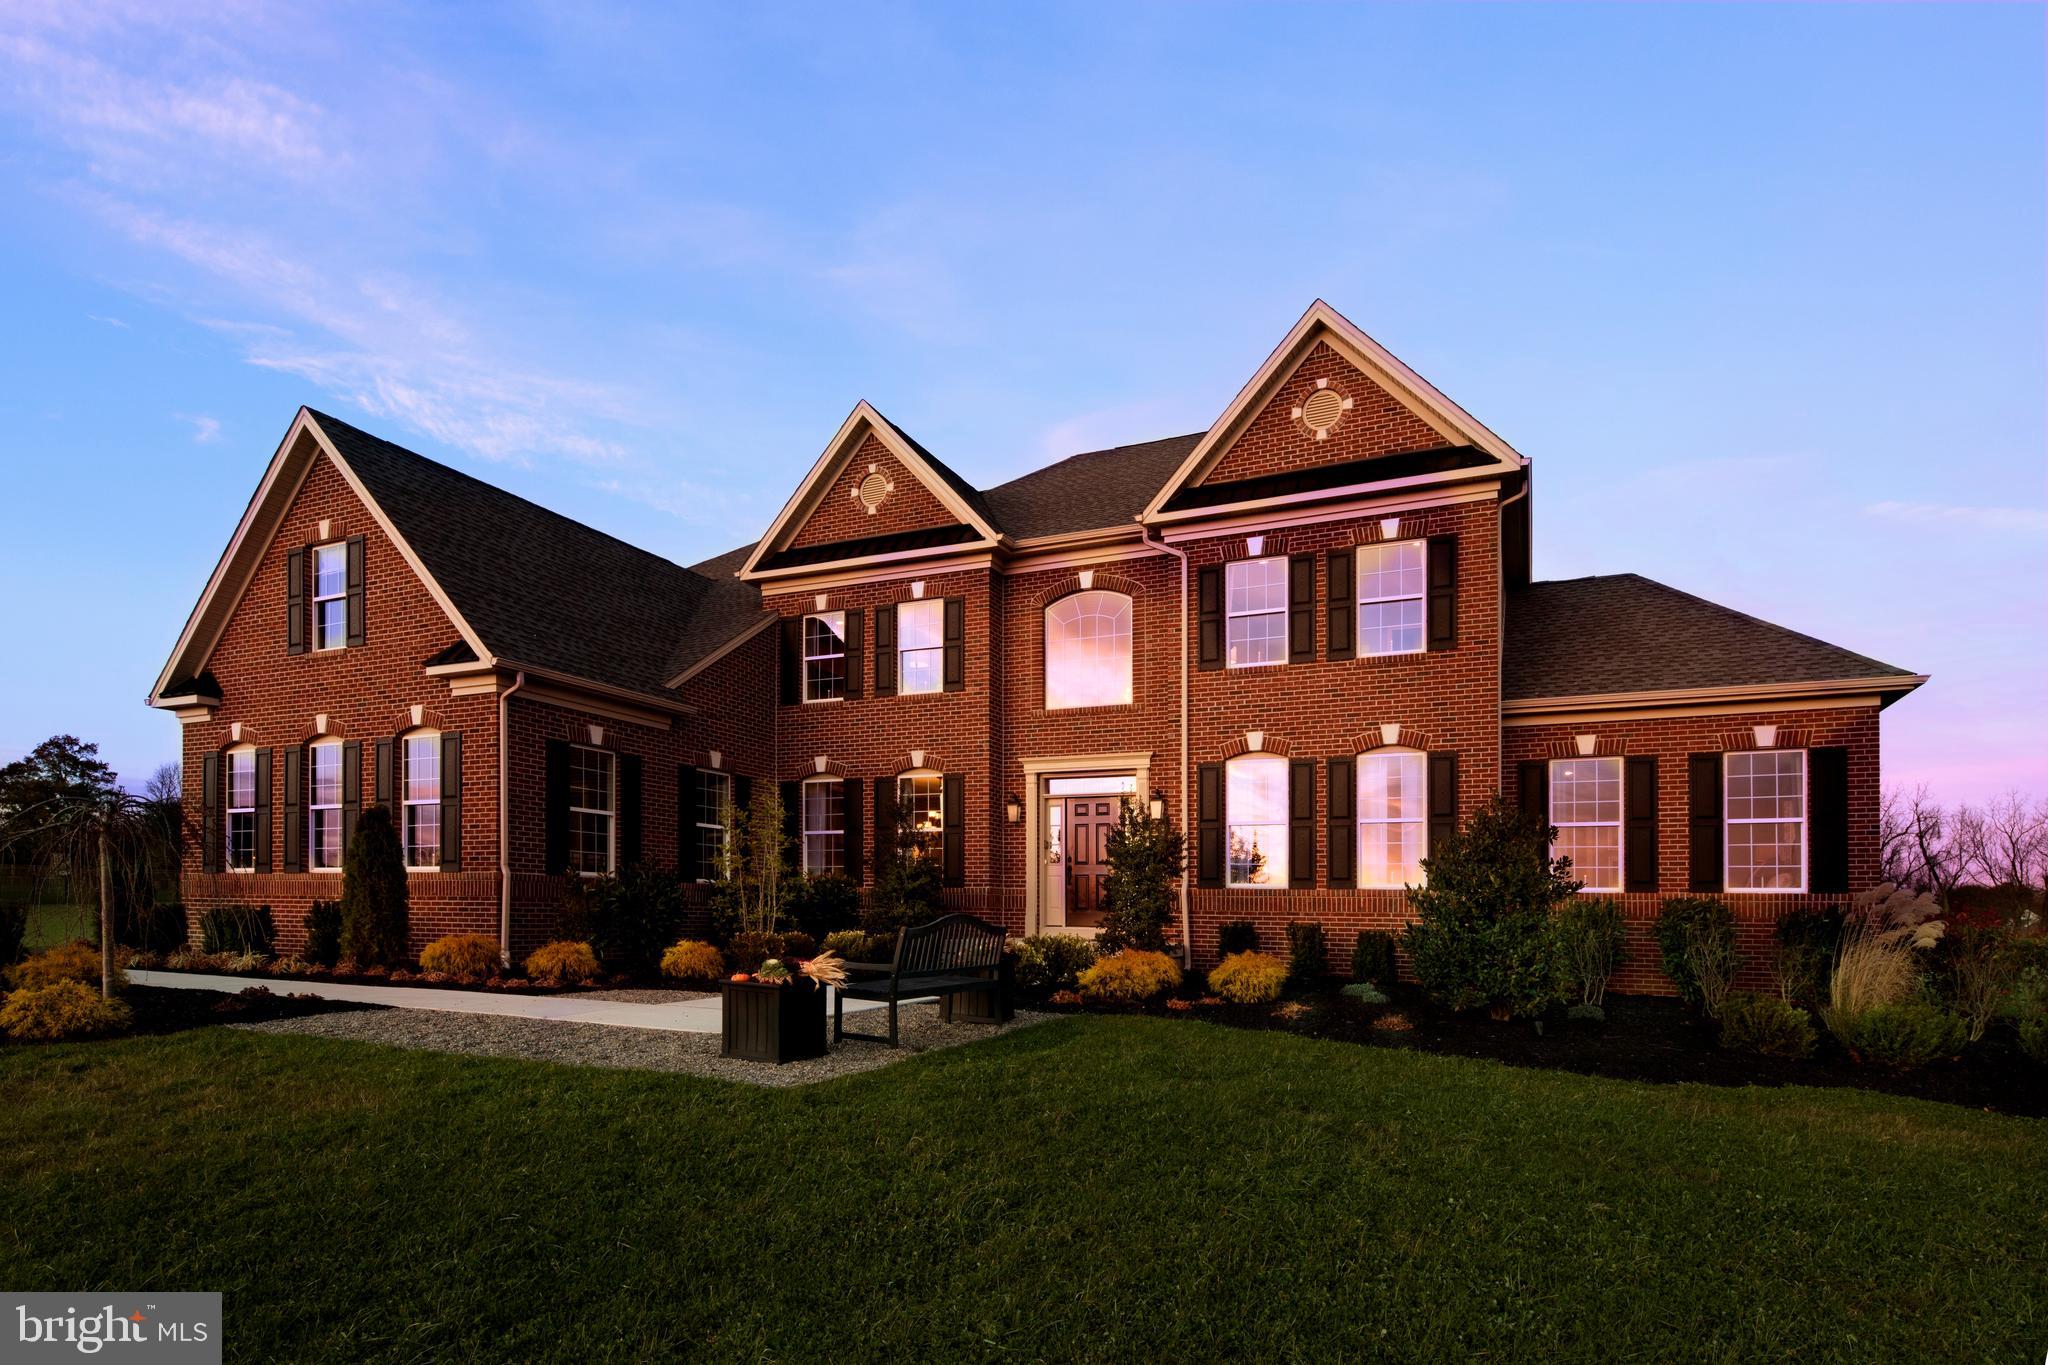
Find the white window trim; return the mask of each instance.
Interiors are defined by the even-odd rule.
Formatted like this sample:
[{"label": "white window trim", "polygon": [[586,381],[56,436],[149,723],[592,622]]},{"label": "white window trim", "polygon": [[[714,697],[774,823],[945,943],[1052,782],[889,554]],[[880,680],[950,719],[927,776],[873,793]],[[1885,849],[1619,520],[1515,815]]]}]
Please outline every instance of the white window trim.
[{"label": "white window trim", "polygon": [[[305,866],[309,872],[321,875],[340,875],[346,856],[346,838],[342,840],[339,857],[333,866],[322,866],[318,864],[317,811],[332,810],[339,829],[346,779],[343,770],[345,759],[343,743],[338,740],[322,740],[307,746],[306,769],[306,829]],[[318,803],[314,800],[317,789],[317,752],[330,749],[336,756],[337,780],[337,800],[332,804]]]},{"label": "white window trim", "polygon": [[[1226,670],[1281,666],[1288,662],[1286,646],[1289,606],[1284,600],[1280,607],[1250,611],[1232,611],[1230,604],[1230,574],[1232,567],[1275,562],[1285,565],[1288,557],[1280,555],[1260,555],[1226,562],[1224,570],[1223,639]],[[1282,653],[1280,658],[1251,662],[1234,662],[1230,656],[1230,622],[1235,619],[1245,619],[1278,615],[1282,625]],[[1287,583],[1283,569],[1283,587]]]},{"label": "white window trim", "polygon": [[[842,677],[842,691],[840,695],[828,697],[814,697],[810,695],[812,684],[810,663],[838,658],[844,669],[845,650],[846,614],[843,610],[835,612],[813,612],[804,614],[800,628],[801,677],[800,682],[802,703],[807,705],[844,701],[844,689],[849,680]],[[808,622],[814,619],[821,620],[837,616],[840,625],[835,633],[840,642],[839,651],[814,654],[810,653]]]},{"label": "white window trim", "polygon": [[[1354,860],[1359,873],[1355,887],[1362,890],[1404,890],[1409,883],[1374,883],[1364,880],[1364,830],[1367,825],[1414,825],[1418,836],[1417,885],[1426,885],[1426,873],[1419,865],[1428,855],[1428,766],[1425,751],[1402,747],[1370,751],[1356,756],[1353,797],[1356,826]],[[1421,790],[1422,815],[1412,819],[1364,816],[1362,794],[1364,766],[1369,761],[1412,757],[1421,758],[1422,779]]]},{"label": "white window trim", "polygon": [[937,770],[926,768],[904,770],[896,776],[896,801],[898,810],[907,810],[909,803],[904,784],[913,779],[933,779],[938,787],[938,825],[935,829],[915,830],[914,833],[943,839],[947,826],[947,812],[945,808],[945,775]]},{"label": "white window trim", "polygon": [[[694,826],[700,832],[698,836],[700,852],[702,847],[702,830],[717,829],[721,832],[721,862],[729,858],[730,846],[730,835],[729,812],[735,799],[731,774],[716,770],[702,770],[699,777],[707,782],[715,780],[722,784],[724,793],[719,802],[718,808],[721,814],[729,814],[727,821],[716,821],[708,822],[702,819],[701,801],[694,818]],[[700,883],[716,881],[717,876],[702,876],[697,879]],[[717,870],[721,876],[726,869],[721,868]]]},{"label": "white window trim", "polygon": [[[1264,893],[1288,890],[1289,877],[1284,876],[1264,884],[1234,880],[1231,852],[1233,830],[1239,827],[1233,820],[1231,814],[1233,803],[1229,800],[1231,768],[1238,763],[1248,767],[1260,763],[1279,763],[1282,774],[1282,791],[1287,791],[1287,758],[1269,753],[1239,754],[1225,762],[1223,778],[1225,804],[1223,833],[1224,877],[1226,889]],[[1291,850],[1286,848],[1286,841],[1290,838],[1289,821],[1284,814],[1278,823],[1283,850],[1291,857]],[[1246,828],[1255,827],[1247,821]],[[1271,828],[1268,824],[1257,828]]]},{"label": "white window trim", "polygon": [[[945,612],[944,599],[930,598],[897,604],[896,647],[896,679],[897,695],[935,695],[944,692],[944,650]],[[903,647],[903,616],[906,611],[935,615],[938,623],[938,644],[909,648]],[[913,654],[930,654],[938,656],[938,666],[933,672],[934,686],[911,688],[905,685],[911,671],[906,666],[906,660]]]},{"label": "white window trim", "polygon": [[[1428,588],[1428,553],[1426,541],[1420,538],[1400,541],[1382,542],[1360,547],[1361,550],[1390,550],[1409,545],[1419,546],[1422,559],[1422,589],[1416,593],[1385,596],[1367,596],[1364,591],[1365,573],[1354,567],[1355,578],[1359,585],[1354,614],[1354,631],[1359,644],[1358,657],[1396,657],[1427,652],[1428,644],[1427,596]],[[1370,651],[1363,648],[1365,636],[1364,610],[1367,606],[1414,600],[1423,605],[1419,642],[1413,649]]]},{"label": "white window trim", "polygon": [[[400,833],[408,872],[437,872],[441,871],[440,852],[446,835],[441,822],[445,775],[441,770],[440,731],[421,728],[401,736],[397,745],[397,764],[399,771],[392,775],[397,791],[400,819]],[[431,864],[417,864],[412,861],[413,851],[409,835],[410,824],[407,812],[411,806],[437,806],[437,826],[436,861]],[[436,777],[435,785],[436,797],[430,801],[413,799],[410,795],[411,744],[416,741],[429,741],[434,745]]]},{"label": "white window trim", "polygon": [[616,753],[590,745],[571,745],[572,751],[577,750],[604,755],[608,760],[609,809],[578,806],[570,803],[569,814],[603,815],[608,819],[604,867],[598,870],[578,869],[576,875],[587,878],[597,878],[615,871],[617,866],[618,809],[618,762]]},{"label": "white window trim", "polygon": [[[225,846],[222,851],[222,866],[228,873],[253,874],[258,859],[254,839],[258,823],[255,818],[256,747],[252,745],[239,745],[228,750],[224,756],[221,789],[223,817],[221,833]],[[233,835],[234,817],[239,814],[249,815],[252,829],[251,860],[249,866],[237,866],[233,859]],[[248,806],[233,806],[233,774],[234,760],[245,756],[250,766],[250,787],[252,804]]]},{"label": "white window trim", "polygon": [[[1580,894],[1620,894],[1626,882],[1626,821],[1627,813],[1626,764],[1622,756],[1596,756],[1550,760],[1546,775],[1547,807],[1545,815],[1550,824],[1561,830],[1567,828],[1614,828],[1616,832],[1616,885],[1596,886],[1589,883],[1580,888]],[[1615,765],[1617,773],[1617,818],[1612,821],[1559,821],[1555,815],[1556,791],[1555,768],[1562,763],[1594,763]],[[1557,855],[1557,846],[1554,842],[1549,853],[1553,860]]]},{"label": "white window trim", "polygon": [[[845,842],[845,803],[849,797],[848,785],[844,778],[826,776],[806,778],[799,788],[800,865],[805,875],[830,875],[835,869],[813,867],[811,855],[811,836],[816,835],[836,835],[841,838],[842,864],[836,871],[843,873],[846,859]],[[839,827],[811,827],[808,822],[809,803],[805,796],[812,786],[821,786],[828,783],[840,786],[842,801],[842,813]]]},{"label": "white window trim", "polygon": [[[1092,588],[1064,595],[1045,607],[1043,613],[1042,655],[1045,677],[1041,680],[1045,710],[1076,710],[1134,705],[1135,699],[1135,603],[1131,595],[1110,589]],[[1114,701],[1053,702],[1053,613],[1063,606],[1073,603],[1083,597],[1110,597],[1122,599],[1130,625],[1124,653],[1123,697]]]},{"label": "white window trim", "polygon": [[[336,652],[347,648],[348,631],[346,615],[347,583],[347,541],[337,541],[313,547],[312,569],[313,583],[310,630],[313,638],[313,652]],[[341,588],[339,592],[323,595],[319,593],[319,559],[322,551],[339,551],[342,560]],[[323,645],[319,637],[323,603],[341,600],[344,604],[341,644]]]},{"label": "white window trim", "polygon": [[[1810,768],[1807,749],[1786,750],[1736,750],[1723,753],[1722,839],[1722,881],[1724,892],[1737,895],[1785,895],[1806,894],[1810,879],[1810,856],[1808,826],[1810,815]],[[1800,815],[1794,819],[1745,817],[1739,819],[1729,815],[1730,764],[1737,755],[1747,757],[1762,753],[1798,753],[1800,778]],[[1729,833],[1730,827],[1737,824],[1793,824],[1797,826],[1800,871],[1799,884],[1795,887],[1737,887],[1733,885]]]}]

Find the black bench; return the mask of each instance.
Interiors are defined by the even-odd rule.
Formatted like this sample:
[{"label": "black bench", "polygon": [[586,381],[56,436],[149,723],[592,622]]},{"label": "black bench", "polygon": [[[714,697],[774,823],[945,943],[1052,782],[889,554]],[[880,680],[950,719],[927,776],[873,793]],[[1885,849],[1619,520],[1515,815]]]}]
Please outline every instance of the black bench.
[{"label": "black bench", "polygon": [[[927,924],[900,930],[889,963],[846,963],[849,980],[835,991],[833,1041],[852,1038],[898,1045],[898,1005],[904,999],[987,991],[1000,988],[1000,969],[1006,941],[1004,930],[970,915],[952,914]],[[843,1025],[843,1004],[847,998],[888,1002],[888,1035],[848,1032]]]}]

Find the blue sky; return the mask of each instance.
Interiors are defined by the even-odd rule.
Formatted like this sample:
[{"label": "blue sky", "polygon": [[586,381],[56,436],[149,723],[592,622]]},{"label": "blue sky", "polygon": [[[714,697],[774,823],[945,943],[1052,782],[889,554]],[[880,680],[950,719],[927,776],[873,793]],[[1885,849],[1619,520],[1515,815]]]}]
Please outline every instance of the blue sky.
[{"label": "blue sky", "polygon": [[755,7],[341,7],[0,0],[0,455],[12,515],[0,544],[0,759],[60,730],[94,739],[131,780],[177,754],[176,722],[140,704],[295,406],[312,403],[684,563],[753,538],[860,397],[984,485],[1077,450],[1205,428],[1313,297],[1325,297],[1536,461],[1538,575],[1636,571],[1936,677],[1885,717],[1886,777],[1960,799],[2048,786],[2048,413],[2044,413],[2044,12],[2039,6]]}]

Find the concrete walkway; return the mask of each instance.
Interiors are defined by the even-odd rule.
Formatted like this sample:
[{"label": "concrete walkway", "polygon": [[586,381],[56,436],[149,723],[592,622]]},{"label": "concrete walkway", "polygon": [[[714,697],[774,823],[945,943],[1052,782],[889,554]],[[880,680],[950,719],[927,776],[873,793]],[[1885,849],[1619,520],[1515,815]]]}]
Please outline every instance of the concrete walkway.
[{"label": "concrete walkway", "polygon": [[[340,984],[289,978],[258,978],[178,972],[130,970],[129,981],[144,986],[211,990],[232,994],[262,984],[279,994],[309,994],[326,999],[409,1009],[561,1021],[679,1032],[718,1034],[721,1030],[721,1001],[719,997],[667,1003],[640,1003],[590,999],[571,992],[558,995],[524,995],[507,992],[427,987]],[[877,1002],[847,1000],[847,1013],[882,1007]]]}]

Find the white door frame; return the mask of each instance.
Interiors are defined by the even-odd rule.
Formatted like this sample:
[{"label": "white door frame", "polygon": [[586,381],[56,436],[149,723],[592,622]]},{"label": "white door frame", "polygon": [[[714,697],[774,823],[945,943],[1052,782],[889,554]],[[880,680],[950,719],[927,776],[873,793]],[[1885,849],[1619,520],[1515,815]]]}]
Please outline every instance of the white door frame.
[{"label": "white door frame", "polygon": [[[1028,935],[1046,932],[1046,863],[1043,855],[1046,827],[1047,780],[1053,777],[1087,775],[1121,776],[1127,774],[1135,775],[1138,800],[1149,799],[1152,751],[1035,757],[1022,760],[1026,789],[1024,801],[1025,815],[1026,892],[1025,931]],[[1088,933],[1093,931],[1064,929],[1060,932]]]}]

